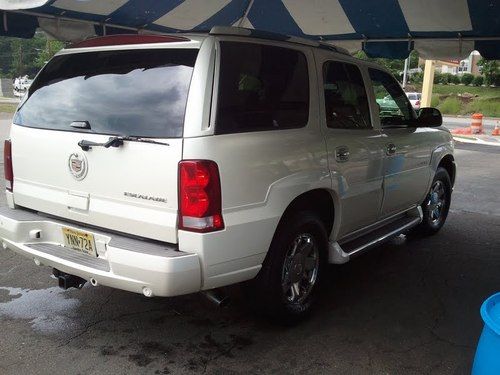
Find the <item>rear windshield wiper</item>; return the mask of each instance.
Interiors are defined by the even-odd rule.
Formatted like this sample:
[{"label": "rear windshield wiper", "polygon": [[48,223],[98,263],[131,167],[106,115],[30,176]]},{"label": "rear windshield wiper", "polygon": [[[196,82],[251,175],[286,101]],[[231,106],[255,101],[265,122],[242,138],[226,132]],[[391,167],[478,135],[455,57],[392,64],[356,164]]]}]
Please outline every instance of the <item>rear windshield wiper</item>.
[{"label": "rear windshield wiper", "polygon": [[133,136],[116,136],[114,137],[110,137],[108,141],[103,143],[98,143],[86,140],[82,140],[78,142],[78,146],[80,146],[84,151],[88,151],[93,147],[97,147],[99,146],[107,148],[112,147],[119,147],[123,145],[124,141],[130,141],[147,143],[164,145],[169,146],[169,143],[161,142],[150,139]]}]

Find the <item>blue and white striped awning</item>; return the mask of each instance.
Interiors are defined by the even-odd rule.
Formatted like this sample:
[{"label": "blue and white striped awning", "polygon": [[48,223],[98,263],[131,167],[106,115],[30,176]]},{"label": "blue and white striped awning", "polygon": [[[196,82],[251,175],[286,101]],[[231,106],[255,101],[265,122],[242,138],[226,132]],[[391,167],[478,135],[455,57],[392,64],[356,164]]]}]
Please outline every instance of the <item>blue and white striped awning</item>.
[{"label": "blue and white striped awning", "polygon": [[371,56],[378,57],[405,58],[412,49],[418,50],[421,56],[427,58],[455,58],[464,57],[476,49],[486,58],[500,58],[500,0],[0,0],[0,10],[4,12],[0,20],[0,35],[13,36],[31,38],[38,27],[59,39],[77,41],[96,35],[151,31],[166,33],[187,31],[206,32],[214,26],[239,26],[311,39],[328,41],[352,51],[363,49]]}]

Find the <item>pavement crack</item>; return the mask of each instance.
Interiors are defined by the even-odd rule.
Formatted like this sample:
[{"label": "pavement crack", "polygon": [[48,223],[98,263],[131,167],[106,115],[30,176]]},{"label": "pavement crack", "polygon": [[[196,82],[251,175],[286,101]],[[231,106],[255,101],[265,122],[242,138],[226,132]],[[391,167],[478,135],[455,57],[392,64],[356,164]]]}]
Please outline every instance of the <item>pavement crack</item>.
[{"label": "pavement crack", "polygon": [[442,337],[436,333],[433,329],[429,329],[430,334],[436,339],[434,340],[445,343],[453,347],[465,349],[475,349],[475,347],[470,345],[462,344],[457,343],[447,338]]},{"label": "pavement crack", "polygon": [[[111,320],[117,320],[122,318],[141,314],[145,314],[153,312],[158,312],[160,311],[165,312],[165,310],[156,308],[154,309],[144,310],[126,313],[120,314],[116,316],[108,316],[104,318],[92,322],[92,323],[88,324],[78,333],[74,335],[69,338],[64,342],[57,347],[62,347],[67,345],[71,342],[75,340],[89,332],[91,328],[92,328],[104,322]],[[112,291],[108,296],[107,300],[104,302],[99,310],[94,316],[95,317],[99,316],[102,310],[104,305],[108,303],[111,298],[111,294],[115,291]]]}]

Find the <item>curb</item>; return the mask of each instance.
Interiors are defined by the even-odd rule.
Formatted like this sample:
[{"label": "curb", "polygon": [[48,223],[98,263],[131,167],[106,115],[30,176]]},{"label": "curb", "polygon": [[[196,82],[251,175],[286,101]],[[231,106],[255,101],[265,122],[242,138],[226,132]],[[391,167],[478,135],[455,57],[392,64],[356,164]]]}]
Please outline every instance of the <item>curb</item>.
[{"label": "curb", "polygon": [[495,146],[499,147],[500,145],[500,141],[490,141],[481,139],[477,137],[471,136],[461,135],[457,135],[453,134],[453,138],[455,142],[467,143],[472,144],[476,144],[488,146]]}]

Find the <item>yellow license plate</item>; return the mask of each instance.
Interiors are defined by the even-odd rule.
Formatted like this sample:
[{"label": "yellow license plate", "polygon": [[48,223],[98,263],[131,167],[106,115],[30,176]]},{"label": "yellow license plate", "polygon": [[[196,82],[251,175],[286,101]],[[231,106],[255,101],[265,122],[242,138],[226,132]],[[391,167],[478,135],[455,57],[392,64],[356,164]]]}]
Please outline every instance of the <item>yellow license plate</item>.
[{"label": "yellow license plate", "polygon": [[93,256],[97,256],[94,237],[93,234],[89,233],[68,228],[62,228],[63,235],[64,241],[64,246],[71,249],[81,252],[85,254]]}]

